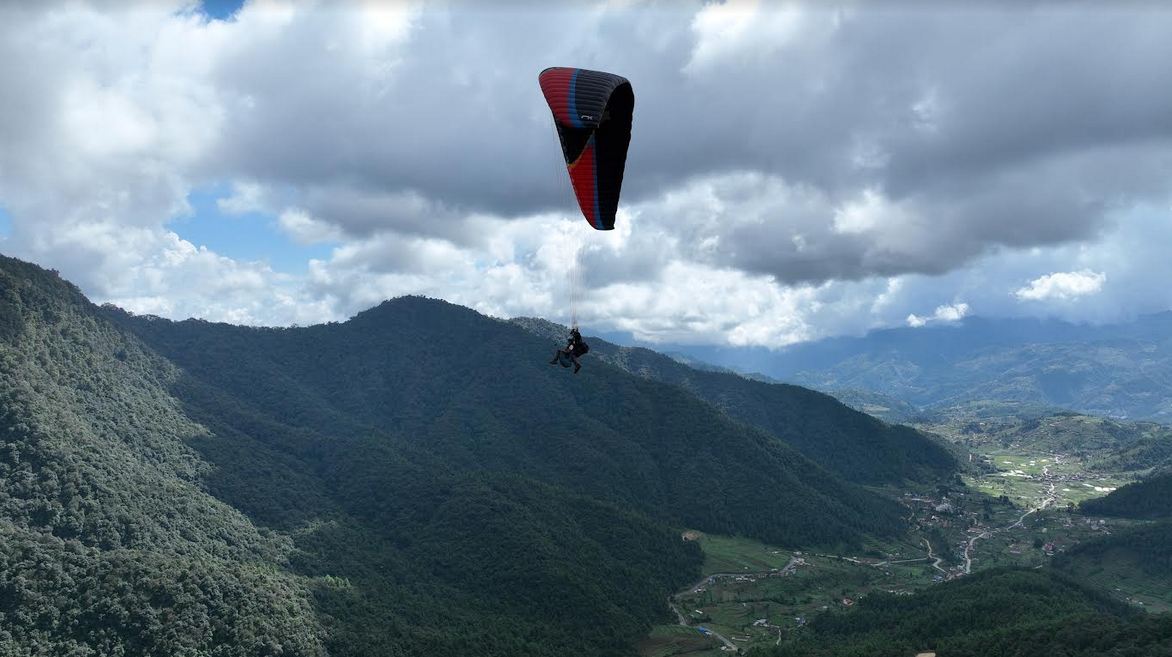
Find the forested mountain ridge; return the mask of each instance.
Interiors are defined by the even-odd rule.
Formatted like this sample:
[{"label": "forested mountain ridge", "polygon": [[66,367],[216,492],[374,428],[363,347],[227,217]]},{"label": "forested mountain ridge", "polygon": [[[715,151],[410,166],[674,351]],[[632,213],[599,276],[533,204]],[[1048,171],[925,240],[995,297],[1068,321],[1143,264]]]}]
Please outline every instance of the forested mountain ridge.
[{"label": "forested mountain ridge", "polygon": [[810,631],[763,654],[775,657],[902,657],[928,651],[951,657],[1062,655],[1072,657],[1095,657],[1104,656],[1148,657],[1172,654],[1172,618],[1144,616],[1107,596],[1047,570],[993,569],[932,588],[913,596],[870,595],[849,611],[825,614],[810,622]]},{"label": "forested mountain ridge", "polygon": [[873,593],[847,612],[827,612],[811,621],[808,630],[762,654],[777,657],[904,657],[930,651],[945,657],[1032,657],[1037,655],[1147,657],[1172,655],[1172,618],[1166,616],[1144,616],[1118,602],[1050,570],[991,569],[908,596]]},{"label": "forested mountain ridge", "polygon": [[[891,425],[849,408],[831,396],[798,386],[759,381],[732,373],[695,368],[653,351],[637,347],[623,347],[589,336],[590,355],[641,377],[678,386],[719,408],[733,418],[777,436],[825,468],[850,480],[873,484],[898,484],[910,481],[933,482],[950,476],[957,470],[957,462],[948,449],[923,433],[904,426]],[[519,318],[513,322],[538,335],[553,340],[564,339],[566,328],[541,319]]]},{"label": "forested mountain ridge", "polygon": [[578,377],[544,363],[552,346],[520,329],[441,302],[401,298],[340,324],[294,329],[260,329],[132,316],[111,307],[98,309],[54,273],[5,257],[0,260],[0,418],[0,531],[0,651],[5,654],[374,655],[629,655],[633,641],[667,614],[665,596],[697,574],[700,551],[678,537],[683,526],[760,536],[783,544],[852,543],[864,532],[889,533],[898,530],[898,507],[830,475],[773,437],[740,425],[676,388],[638,378],[598,362]]},{"label": "forested mountain ridge", "polygon": [[1172,462],[1172,426],[1154,422],[1121,420],[1034,405],[989,401],[982,401],[924,411],[914,418],[916,426],[947,436],[952,440],[971,448],[1019,448],[1037,452],[1066,454],[1085,460],[1088,468],[1096,470],[1136,472],[1158,469]]},{"label": "forested mountain ridge", "polygon": [[[675,531],[636,513],[523,478],[501,474],[454,473],[442,463],[419,460],[378,436],[347,434],[331,445],[310,430],[283,425],[205,389],[222,406],[214,424],[193,419],[193,405],[170,394],[191,389],[190,377],[117,326],[56,275],[19,261],[1,259],[0,288],[4,335],[0,345],[0,442],[0,653],[7,655],[409,655],[413,654],[526,655],[628,654],[630,642],[664,613],[664,595],[695,572],[700,554]],[[317,457],[269,449],[249,438],[249,432],[298,440]],[[239,508],[255,521],[284,531],[259,530]],[[234,459],[242,469],[225,472],[222,465]]]},{"label": "forested mountain ridge", "polygon": [[1086,514],[1146,519],[1172,518],[1172,472],[1162,472],[1143,480],[1120,487],[1102,498],[1092,498],[1081,503],[1080,508]]},{"label": "forested mountain ridge", "polygon": [[887,533],[898,527],[898,506],[836,479],[775,438],[728,420],[721,413],[672,386],[645,380],[599,362],[578,376],[546,363],[554,347],[520,328],[441,301],[408,297],[388,301],[343,323],[295,329],[259,329],[194,321],[178,322],[108,313],[186,370],[203,388],[214,388],[266,415],[329,435],[339,427],[393,434],[413,451],[456,468],[521,474],[637,509],[668,522],[719,533],[742,533],[780,544],[852,542],[864,531]]},{"label": "forested mountain ridge", "polygon": [[1121,529],[1110,535],[1101,537],[1076,545],[1064,553],[1056,556],[1053,566],[1086,581],[1103,571],[1110,573],[1133,569],[1158,588],[1162,587],[1166,604],[1172,605],[1172,589],[1168,588],[1172,580],[1172,521],[1164,520]]},{"label": "forested mountain ridge", "polygon": [[199,483],[209,467],[185,442],[208,431],[185,416],[166,388],[180,373],[127,334],[97,317],[79,292],[54,274],[5,257],[0,260],[0,619],[0,652],[7,655],[174,654],[209,654],[214,646],[223,655],[324,655],[323,629],[312,609],[309,587],[284,569],[293,552],[291,540],[256,528],[242,514],[205,492]]}]

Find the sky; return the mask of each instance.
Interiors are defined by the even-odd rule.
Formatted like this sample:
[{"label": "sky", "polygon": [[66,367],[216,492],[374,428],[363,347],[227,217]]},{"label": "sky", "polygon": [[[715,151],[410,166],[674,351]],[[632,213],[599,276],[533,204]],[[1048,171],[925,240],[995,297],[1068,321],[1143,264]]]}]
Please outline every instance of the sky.
[{"label": "sky", "polygon": [[[261,325],[301,325],[345,319],[388,298],[412,293],[441,298],[499,317],[534,315],[566,323],[573,305],[584,328],[646,342],[769,348],[883,327],[944,325],[971,316],[1045,316],[1083,322],[1112,322],[1172,307],[1172,87],[1166,80],[1172,53],[1172,10],[1147,2],[704,2],[501,2],[94,0],[0,4],[0,252],[58,270],[96,302],[110,302],[137,313]],[[550,113],[535,78],[548,65],[613,71],[630,79],[636,96],[632,137],[616,231],[593,232],[575,206]]]}]

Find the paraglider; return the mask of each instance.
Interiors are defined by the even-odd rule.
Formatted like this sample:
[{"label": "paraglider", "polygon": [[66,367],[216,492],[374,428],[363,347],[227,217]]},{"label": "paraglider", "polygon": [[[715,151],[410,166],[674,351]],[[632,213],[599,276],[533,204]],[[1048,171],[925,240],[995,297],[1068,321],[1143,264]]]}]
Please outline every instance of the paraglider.
[{"label": "paraglider", "polygon": [[554,118],[572,185],[579,205],[586,220],[597,230],[613,230],[631,134],[634,99],[631,85],[625,78],[609,73],[584,69],[554,67],[543,70],[539,76],[540,85]]},{"label": "paraglider", "polygon": [[564,367],[574,366],[574,373],[577,374],[581,367],[578,357],[589,352],[589,345],[583,340],[576,326],[572,327],[569,336],[566,347],[558,350],[549,364],[560,364]]},{"label": "paraglider", "polygon": [[[595,230],[613,230],[631,135],[634,100],[632,87],[627,79],[611,73],[578,68],[550,67],[538,74],[541,89],[552,113],[572,187],[583,216]],[[571,290],[571,333],[566,347],[557,351],[551,364],[573,365],[575,374],[582,368],[578,358],[589,350],[578,331],[576,310],[573,306],[577,291]],[[571,270],[571,287],[576,286],[576,277]]]}]

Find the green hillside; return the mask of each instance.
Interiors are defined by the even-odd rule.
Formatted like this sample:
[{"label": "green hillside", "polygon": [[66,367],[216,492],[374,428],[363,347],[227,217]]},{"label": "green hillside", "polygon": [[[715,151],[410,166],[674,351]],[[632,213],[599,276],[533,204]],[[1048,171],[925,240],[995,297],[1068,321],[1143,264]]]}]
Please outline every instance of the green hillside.
[{"label": "green hillside", "polygon": [[1079,506],[1085,514],[1147,519],[1172,517],[1172,473],[1162,473],[1138,482],[1120,487],[1106,496],[1085,501]]},{"label": "green hillside", "polygon": [[913,595],[870,594],[849,611],[822,613],[791,639],[762,654],[780,657],[907,657],[932,650],[943,657],[1027,657],[1035,655],[1149,657],[1172,654],[1172,616],[1139,616],[1125,605],[1048,571],[995,569],[943,584]]},{"label": "green hillside", "polygon": [[[642,515],[527,479],[500,473],[461,473],[372,435],[352,433],[333,443],[307,429],[291,429],[219,396],[224,411],[213,425],[200,423],[170,391],[185,389],[183,372],[108,321],[73,288],[52,274],[7,258],[0,262],[0,293],[5,321],[1,383],[0,517],[0,653],[8,655],[406,655],[411,654],[548,655],[628,654],[630,644],[665,613],[665,594],[698,570],[700,554],[669,528]],[[250,431],[299,442],[307,453],[279,452],[249,439]],[[209,462],[206,455],[240,463],[234,471]],[[249,519],[277,529],[259,529]]]},{"label": "green hillside", "polygon": [[1095,465],[1098,469],[1118,471],[1161,470],[1172,468],[1172,429],[1165,428],[1162,432],[1156,435],[1144,436],[1133,442],[1101,457]]},{"label": "green hillside", "polygon": [[[669,523],[717,533],[743,533],[784,545],[851,542],[862,532],[890,533],[898,528],[898,507],[834,478],[773,437],[735,423],[683,391],[597,363],[578,376],[546,363],[551,345],[514,326],[441,301],[405,298],[385,303],[345,323],[297,329],[258,329],[191,321],[181,323],[109,313],[186,370],[192,377],[180,394],[201,418],[223,413],[209,390],[245,405],[257,416],[323,437],[314,444],[331,443],[355,432],[387,435],[418,453],[460,471],[506,472],[523,475],[644,512]],[[286,442],[299,439],[265,430],[252,436],[272,449],[289,453]],[[221,464],[226,471],[240,466],[234,457]]]},{"label": "green hillside", "polygon": [[1105,591],[1113,592],[1151,611],[1172,611],[1172,522],[1166,521],[1127,528],[1103,537],[1077,545],[1055,559],[1055,567],[1082,582],[1094,585]]},{"label": "green hillside", "polygon": [[[948,449],[921,433],[907,427],[887,424],[863,413],[852,410],[830,396],[797,386],[764,382],[727,372],[697,369],[647,349],[620,347],[597,338],[590,338],[591,356],[641,377],[678,386],[715,406],[733,418],[777,436],[826,469],[852,481],[874,484],[898,484],[910,481],[933,482],[951,475],[957,468],[957,462]],[[553,342],[564,338],[566,329],[542,320],[523,318],[514,321],[528,330]]]},{"label": "green hillside", "polygon": [[920,409],[907,402],[883,393],[856,389],[838,389],[824,391],[850,407],[878,418],[890,423],[901,423],[908,424],[916,421],[924,414]]},{"label": "green hillside", "polygon": [[627,655],[648,627],[667,618],[666,596],[699,573],[700,551],[679,537],[679,527],[755,536],[783,545],[854,545],[864,533],[888,535],[900,530],[898,506],[835,478],[774,437],[738,423],[683,391],[597,362],[578,376],[544,364],[550,344],[516,327],[443,302],[401,298],[343,323],[299,329],[261,329],[131,316],[113,307],[96,308],[56,275],[13,259],[0,260],[2,339],[0,526],[0,654],[376,655]]},{"label": "green hillside", "polygon": [[199,482],[211,469],[187,443],[207,434],[207,430],[187,417],[167,389],[181,374],[174,367],[98,317],[76,289],[49,272],[5,257],[0,263],[0,568],[0,654],[13,655],[215,654],[220,655],[325,655],[324,631],[313,609],[310,587],[285,569],[295,553],[290,539],[257,529],[244,515],[206,492]]},{"label": "green hillside", "polygon": [[[1013,447],[1038,452],[1059,452],[1092,460],[1118,460],[1121,455],[1141,449],[1151,449],[1150,444],[1166,444],[1172,446],[1172,427],[1151,422],[1133,422],[1037,406],[988,401],[979,401],[951,407],[934,409],[917,418],[919,425],[973,447]],[[1131,471],[1144,468],[1120,468]]]}]

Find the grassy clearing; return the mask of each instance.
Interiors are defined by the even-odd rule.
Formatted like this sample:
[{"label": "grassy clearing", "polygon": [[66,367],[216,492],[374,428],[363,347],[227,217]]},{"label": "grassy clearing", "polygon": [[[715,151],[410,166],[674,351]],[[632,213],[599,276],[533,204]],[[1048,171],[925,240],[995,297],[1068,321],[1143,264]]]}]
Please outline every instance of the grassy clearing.
[{"label": "grassy clearing", "polygon": [[790,551],[768,546],[758,541],[741,537],[733,537],[703,534],[699,539],[699,543],[706,557],[702,568],[704,575],[728,572],[761,572],[776,568],[783,568],[789,561],[791,555]]},{"label": "grassy clearing", "polygon": [[653,627],[651,633],[637,645],[637,649],[641,657],[673,657],[677,656],[700,657],[712,657],[723,654],[719,648],[722,644],[714,639],[703,635],[696,628],[677,625],[663,625]]},{"label": "grassy clearing", "polygon": [[[801,630],[802,621],[822,611],[841,609],[860,597],[874,591],[910,591],[930,584],[933,571],[925,562],[892,565],[881,569],[836,557],[801,553],[802,563],[788,575],[758,571],[756,575],[718,577],[695,590],[682,594],[677,598],[679,609],[696,624],[703,624],[730,638],[740,646],[771,645],[781,636]],[[774,558],[773,551],[766,547],[730,539],[726,541],[709,541],[723,550],[722,557],[716,564],[742,563],[728,560],[729,553],[740,554],[747,548],[752,548],[751,556],[763,552]],[[788,563],[790,552],[780,551]],[[716,572],[738,572],[733,569]]]},{"label": "grassy clearing", "polygon": [[1055,484],[1055,506],[1062,506],[1105,495],[1112,490],[1133,480],[1132,473],[1113,473],[1089,470],[1085,461],[1076,457],[1000,448],[982,452],[997,471],[979,476],[969,474],[965,479],[967,485],[992,497],[1007,496],[1020,506],[1031,506],[1048,495],[1050,482]]}]

